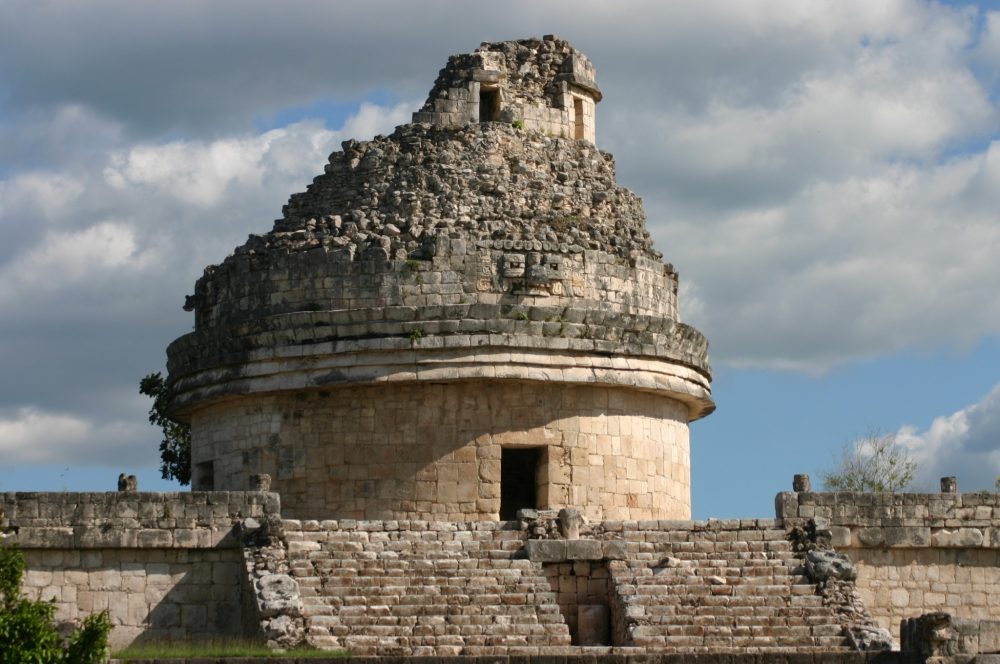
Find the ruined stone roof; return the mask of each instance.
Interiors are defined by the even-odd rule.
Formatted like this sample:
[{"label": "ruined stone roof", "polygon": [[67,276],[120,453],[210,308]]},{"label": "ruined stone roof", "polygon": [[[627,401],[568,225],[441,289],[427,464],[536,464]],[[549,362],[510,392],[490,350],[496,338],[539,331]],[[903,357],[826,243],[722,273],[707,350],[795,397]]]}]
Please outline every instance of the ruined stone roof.
[{"label": "ruined stone roof", "polygon": [[[293,194],[270,232],[254,234],[219,265],[208,266],[184,308],[195,311],[195,333],[179,339],[168,352],[172,383],[220,364],[234,366],[277,350],[268,345],[286,343],[332,344],[336,354],[349,339],[368,348],[388,348],[389,338],[417,347],[477,345],[559,348],[673,362],[696,371],[696,413],[709,412],[707,343],[701,334],[678,320],[676,274],[653,247],[639,197],[616,183],[614,158],[593,144],[593,103],[600,97],[589,60],[562,40],[552,37],[485,44],[473,53],[450,58],[427,102],[446,94],[449,98],[433,112],[417,111],[414,122],[369,141],[347,140],[303,193]],[[504,116],[514,121],[477,121],[482,85],[495,85]],[[571,126],[575,117],[578,139],[553,134],[552,128]],[[329,313],[319,323],[304,323],[291,315]],[[505,332],[505,337],[455,336],[464,331]],[[454,318],[480,317],[479,328],[466,321],[452,326]]]},{"label": "ruined stone roof", "polygon": [[265,254],[271,251],[293,251],[318,247],[352,247],[359,253],[371,248],[384,248],[392,260],[418,256],[428,236],[442,235],[501,246],[505,241],[539,244],[539,250],[564,252],[598,248],[626,258],[636,252],[657,259],[661,255],[653,250],[639,197],[615,183],[614,157],[586,143],[529,132],[504,123],[482,123],[447,131],[418,124],[400,126],[392,135],[365,142],[345,141],[342,150],[332,154],[324,172],[302,193],[293,195],[270,234],[252,237],[237,252]]},{"label": "ruined stone roof", "polygon": [[432,111],[434,100],[446,95],[454,79],[467,75],[488,83],[497,83],[496,73],[504,71],[504,84],[507,89],[529,100],[550,100],[571,85],[589,91],[599,102],[602,96],[596,82],[595,70],[587,57],[557,35],[547,35],[541,39],[534,38],[483,43],[473,53],[450,56],[446,67],[442,69],[421,111]]}]

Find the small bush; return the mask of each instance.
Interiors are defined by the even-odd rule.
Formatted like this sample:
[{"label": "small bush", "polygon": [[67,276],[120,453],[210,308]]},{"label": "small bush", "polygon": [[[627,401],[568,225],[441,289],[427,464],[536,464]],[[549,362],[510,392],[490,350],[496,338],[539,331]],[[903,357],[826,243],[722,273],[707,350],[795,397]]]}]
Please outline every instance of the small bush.
[{"label": "small bush", "polygon": [[25,567],[23,556],[16,548],[0,547],[0,645],[0,664],[98,664],[106,660],[108,636],[112,627],[107,611],[87,617],[80,629],[73,633],[64,645],[53,623],[55,607],[52,603],[22,599],[20,593]]}]

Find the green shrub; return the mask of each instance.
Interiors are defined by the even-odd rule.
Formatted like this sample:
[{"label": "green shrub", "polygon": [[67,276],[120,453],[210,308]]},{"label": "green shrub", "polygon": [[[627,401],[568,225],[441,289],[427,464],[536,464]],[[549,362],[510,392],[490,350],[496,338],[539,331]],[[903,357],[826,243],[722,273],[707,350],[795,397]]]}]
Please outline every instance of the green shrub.
[{"label": "green shrub", "polygon": [[107,611],[87,617],[80,629],[73,633],[65,645],[53,623],[55,607],[52,603],[21,598],[20,591],[25,569],[24,558],[16,548],[0,547],[0,645],[0,664],[97,664],[106,660],[108,636],[112,627]]}]

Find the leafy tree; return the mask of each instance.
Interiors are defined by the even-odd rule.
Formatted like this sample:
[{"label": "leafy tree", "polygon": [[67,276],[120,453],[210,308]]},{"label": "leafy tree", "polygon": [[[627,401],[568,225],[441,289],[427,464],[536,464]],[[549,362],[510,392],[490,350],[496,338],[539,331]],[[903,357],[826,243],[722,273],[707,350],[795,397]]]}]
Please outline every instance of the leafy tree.
[{"label": "leafy tree", "polygon": [[52,603],[21,598],[20,591],[25,569],[24,558],[16,548],[0,547],[0,646],[0,664],[98,664],[106,660],[108,636],[112,627],[107,611],[88,616],[80,628],[73,633],[65,646],[53,622],[55,607]]},{"label": "leafy tree", "polygon": [[166,411],[168,392],[166,382],[158,371],[144,376],[140,382],[140,393],[152,397],[153,403],[149,411],[149,423],[162,429],[163,435],[159,448],[161,456],[161,476],[165,479],[175,479],[184,486],[191,483],[191,448],[190,427],[167,416]]},{"label": "leafy tree", "polygon": [[898,444],[895,433],[883,434],[877,431],[873,431],[851,443],[845,445],[841,453],[840,461],[835,469],[819,473],[824,486],[827,491],[886,492],[892,493],[903,490],[912,482],[917,465],[905,448]]}]

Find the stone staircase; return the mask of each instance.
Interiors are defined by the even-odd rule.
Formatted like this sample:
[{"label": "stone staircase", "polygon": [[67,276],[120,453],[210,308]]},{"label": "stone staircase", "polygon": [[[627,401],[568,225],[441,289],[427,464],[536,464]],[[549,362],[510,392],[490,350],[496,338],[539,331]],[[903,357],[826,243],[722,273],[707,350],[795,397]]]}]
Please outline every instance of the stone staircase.
[{"label": "stone staircase", "polygon": [[[512,522],[303,521],[285,520],[281,556],[282,567],[296,581],[305,641],[316,647],[349,649],[354,655],[394,655],[415,656],[661,652],[666,653],[755,653],[848,652],[847,618],[818,594],[779,521],[765,520],[689,522],[605,522],[588,527],[579,540],[567,541],[565,557],[550,555],[558,546],[537,549],[530,559],[525,544],[529,537],[551,538],[549,531]],[[566,574],[596,574],[577,583],[604,583],[612,642],[603,648],[571,646],[570,624],[576,615],[566,605]],[[549,554],[548,560],[537,559],[535,553]],[[588,590],[586,604],[594,603]]]},{"label": "stone staircase", "polygon": [[848,651],[843,624],[834,608],[825,606],[813,583],[805,576],[802,562],[794,553],[783,528],[766,520],[745,521],[691,522],[686,527],[667,530],[627,530],[612,535],[626,539],[626,559],[609,562],[616,608],[621,617],[616,626],[616,641],[622,645],[677,652],[710,652]]},{"label": "stone staircase", "polygon": [[497,522],[446,523],[381,521],[361,522],[284,521],[290,575],[298,582],[308,644],[325,648],[346,648],[356,655],[446,655],[488,653],[498,649],[569,646],[571,637],[541,566],[522,557],[524,533]]}]

